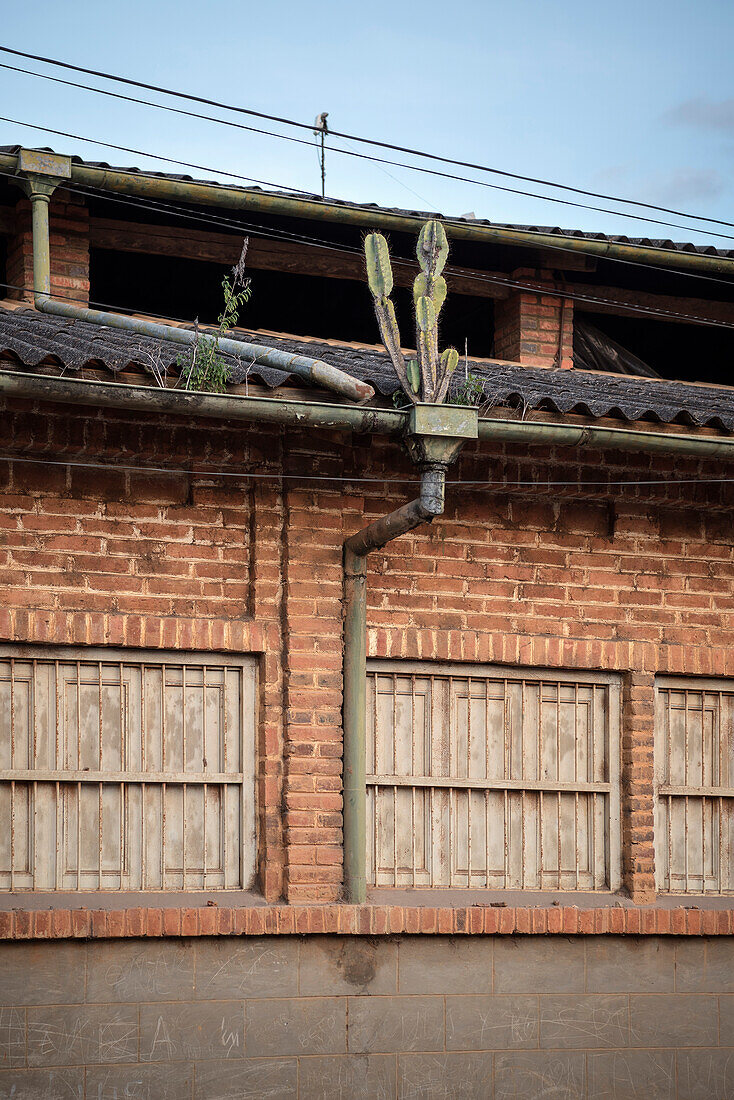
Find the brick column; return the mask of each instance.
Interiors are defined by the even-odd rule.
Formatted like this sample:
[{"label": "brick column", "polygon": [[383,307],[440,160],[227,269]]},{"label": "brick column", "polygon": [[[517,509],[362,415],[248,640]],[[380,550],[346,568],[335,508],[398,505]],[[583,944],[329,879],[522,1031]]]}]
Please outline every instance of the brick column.
[{"label": "brick column", "polygon": [[631,672],[625,679],[622,704],[622,831],[623,879],[632,900],[638,904],[651,904],[655,901],[654,823],[653,789],[654,781],[654,677],[652,673]]},{"label": "brick column", "polygon": [[[89,302],[89,213],[81,198],[68,192],[60,190],[50,203],[51,294],[85,307]],[[24,290],[8,290],[8,298],[33,303],[33,257],[30,200],[24,199],[16,203],[16,230],[9,240],[7,263],[7,282]]]},{"label": "brick column", "polygon": [[497,358],[518,362],[528,366],[552,368],[571,368],[573,364],[573,301],[552,295],[554,284],[548,272],[531,269],[520,269],[512,272],[512,279],[548,284],[548,293],[534,293],[517,290],[506,299],[495,302],[495,326],[494,353]]}]

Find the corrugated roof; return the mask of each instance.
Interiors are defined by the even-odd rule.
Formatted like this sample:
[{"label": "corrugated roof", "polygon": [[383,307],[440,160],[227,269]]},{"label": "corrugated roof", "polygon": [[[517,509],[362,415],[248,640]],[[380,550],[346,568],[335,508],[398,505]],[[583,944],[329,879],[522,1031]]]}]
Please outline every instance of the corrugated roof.
[{"label": "corrugated roof", "polygon": [[[470,369],[483,383],[485,401],[493,407],[508,407],[523,410],[545,410],[560,414],[573,413],[595,418],[676,423],[734,431],[734,389],[596,373],[587,371],[527,368],[516,364],[488,360],[472,361]],[[173,370],[182,351],[181,344],[141,337],[119,330],[39,313],[31,309],[0,309],[0,354],[10,354],[23,367],[37,369],[50,362],[71,371],[102,365],[114,373],[135,366],[152,374],[151,363],[157,362]],[[400,388],[387,354],[377,349],[361,348],[237,331],[238,336],[269,346],[323,360],[368,383],[387,398]],[[261,381],[272,388],[287,382],[289,376],[282,372],[225,358],[230,360],[232,383],[241,383],[247,377]],[[453,391],[462,384],[463,370],[459,367]]]},{"label": "corrugated roof", "polygon": [[[734,249],[718,248],[712,245],[697,245],[690,242],[678,242],[666,238],[632,237],[624,235],[611,235],[554,226],[529,225],[499,222],[484,219],[450,216],[453,222],[547,235],[584,240],[623,244],[707,255],[727,259],[734,259]],[[72,155],[71,162],[89,167],[188,182],[209,184],[226,189],[276,195],[296,200],[301,199],[329,206],[350,209],[369,210],[401,216],[423,218],[442,216],[440,212],[423,211],[394,207],[382,207],[374,203],[361,204],[339,199],[324,198],[312,193],[271,190],[256,186],[249,187],[212,180],[205,180],[186,174],[160,172],[131,166],[113,165],[105,161],[88,161]],[[21,145],[0,146],[0,153],[18,155]],[[48,146],[37,151],[56,152]]]}]

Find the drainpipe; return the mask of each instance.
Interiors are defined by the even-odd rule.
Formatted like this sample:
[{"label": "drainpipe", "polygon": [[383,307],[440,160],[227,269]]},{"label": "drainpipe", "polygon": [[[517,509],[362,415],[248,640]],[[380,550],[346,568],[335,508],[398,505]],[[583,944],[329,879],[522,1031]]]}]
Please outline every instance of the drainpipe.
[{"label": "drainpipe", "polygon": [[[18,158],[18,169],[24,173],[23,185],[31,201],[34,269],[34,305],[40,312],[123,330],[192,347],[198,336],[192,331],[114,313],[86,308],[51,299],[49,228],[49,203],[53,190],[71,175],[70,158],[52,154],[22,150]],[[373,387],[322,361],[268,347],[220,337],[217,342],[219,349],[224,353],[292,374],[356,402],[364,402],[375,396]]]},{"label": "drainpipe", "polygon": [[420,496],[369,525],[345,541],[344,546],[343,763],[344,892],[348,902],[364,904],[366,893],[366,596],[367,555],[424,523],[428,523],[443,512],[446,470],[458,455],[465,441],[477,438],[477,410],[458,407],[420,404],[412,408],[405,444],[412,459],[421,471]]}]

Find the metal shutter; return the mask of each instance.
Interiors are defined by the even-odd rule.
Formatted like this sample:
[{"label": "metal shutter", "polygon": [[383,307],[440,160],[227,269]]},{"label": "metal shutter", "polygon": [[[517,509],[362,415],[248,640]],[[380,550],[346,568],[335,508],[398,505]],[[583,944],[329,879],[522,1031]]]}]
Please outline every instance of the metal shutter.
[{"label": "metal shutter", "polygon": [[249,661],[128,651],[7,647],[0,649],[0,888],[44,890],[155,890],[240,888],[249,884],[254,870],[254,740],[255,666]]},{"label": "metal shutter", "polygon": [[620,880],[619,679],[611,676],[540,673],[536,670],[373,662],[368,671],[367,757],[368,810],[368,879],[373,885],[582,890],[617,889]]},{"label": "metal shutter", "polygon": [[734,893],[734,706],[734,685],[731,681],[661,678],[656,681],[655,751],[656,795],[656,882],[658,891],[672,893]]}]

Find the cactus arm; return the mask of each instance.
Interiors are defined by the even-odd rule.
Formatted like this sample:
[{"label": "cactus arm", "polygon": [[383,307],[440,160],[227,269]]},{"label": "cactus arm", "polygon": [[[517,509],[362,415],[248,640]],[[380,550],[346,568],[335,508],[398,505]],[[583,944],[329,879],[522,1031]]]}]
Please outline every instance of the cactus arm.
[{"label": "cactus arm", "polygon": [[415,302],[416,329],[418,356],[423,385],[423,399],[430,402],[437,380],[438,356],[438,335],[436,315],[432,300],[428,297],[422,296]]},{"label": "cactus arm", "polygon": [[383,235],[379,233],[371,233],[365,239],[364,246],[369,288],[375,298],[386,298],[391,294],[393,287],[393,275],[387,242]]},{"label": "cactus arm", "polygon": [[432,281],[431,293],[430,295],[433,302],[437,318],[447,296],[447,288],[445,279],[440,275],[436,275]]},{"label": "cactus arm", "polygon": [[400,345],[400,336],[393,304],[389,298],[374,298],[374,306],[382,340],[390,358],[401,386],[411,401],[416,402],[416,396],[410,384],[405,360]]},{"label": "cactus arm", "polygon": [[416,401],[415,391],[410,384],[405,360],[401,350],[399,330],[393,304],[389,296],[393,287],[393,275],[387,242],[381,233],[371,233],[365,239],[364,247],[369,288],[373,296],[375,312],[383,343],[388,353],[402,388],[410,400]]},{"label": "cactus arm", "polygon": [[429,297],[432,301],[437,318],[446,298],[447,290],[445,279],[441,276],[430,277],[421,272],[416,276],[413,286],[414,305],[422,297]]},{"label": "cactus arm", "polygon": [[441,273],[447,261],[449,248],[444,226],[439,221],[432,219],[423,226],[419,235],[417,245],[417,258],[424,273],[430,278]]},{"label": "cactus arm", "polygon": [[442,353],[440,363],[442,369],[441,378],[436,391],[434,399],[436,403],[440,403],[445,400],[449,387],[452,376],[459,362],[459,355],[455,348],[448,348]]}]

